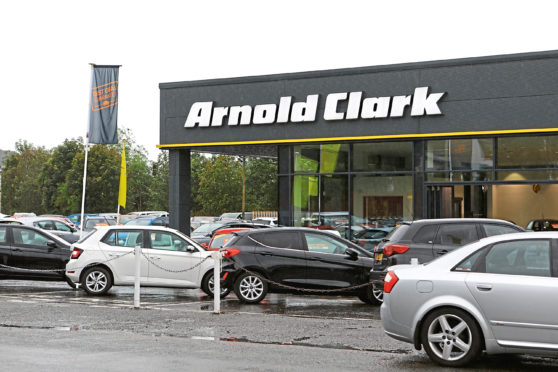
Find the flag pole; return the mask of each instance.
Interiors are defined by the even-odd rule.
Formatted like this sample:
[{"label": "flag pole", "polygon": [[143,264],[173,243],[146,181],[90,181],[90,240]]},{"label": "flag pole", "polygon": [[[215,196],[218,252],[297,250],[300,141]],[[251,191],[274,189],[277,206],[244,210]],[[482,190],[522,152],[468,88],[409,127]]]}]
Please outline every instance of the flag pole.
[{"label": "flag pole", "polygon": [[[89,144],[89,128],[86,133],[86,136],[84,140],[85,153],[84,168],[83,183],[82,196],[81,211],[80,222],[80,240],[83,234],[84,216],[85,197],[86,189],[86,181],[88,160]],[[89,87],[90,90],[93,82],[93,69],[97,65],[93,63],[89,63],[91,67],[91,77]],[[89,127],[89,123],[90,119],[89,112],[91,109],[91,104],[92,96],[90,91],[89,93],[89,97],[88,118],[88,129]]]}]

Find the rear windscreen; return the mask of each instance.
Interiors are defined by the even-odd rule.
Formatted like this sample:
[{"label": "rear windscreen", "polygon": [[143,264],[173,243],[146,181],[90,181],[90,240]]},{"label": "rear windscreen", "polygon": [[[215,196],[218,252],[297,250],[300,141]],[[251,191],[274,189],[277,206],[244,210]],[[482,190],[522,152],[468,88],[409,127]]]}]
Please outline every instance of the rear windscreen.
[{"label": "rear windscreen", "polygon": [[406,224],[401,224],[401,225],[397,227],[388,234],[385,239],[388,240],[394,241],[402,239],[407,230],[411,227],[410,226]]}]

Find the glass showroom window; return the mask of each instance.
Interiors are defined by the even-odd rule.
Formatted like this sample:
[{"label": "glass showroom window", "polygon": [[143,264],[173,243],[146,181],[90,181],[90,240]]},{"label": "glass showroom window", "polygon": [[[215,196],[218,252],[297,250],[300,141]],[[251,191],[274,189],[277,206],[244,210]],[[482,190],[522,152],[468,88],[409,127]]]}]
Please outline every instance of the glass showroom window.
[{"label": "glass showroom window", "polygon": [[295,173],[323,173],[346,172],[348,169],[348,158],[349,146],[345,144],[323,144],[319,145],[301,145],[293,146],[294,160],[293,168]]},{"label": "glass showroom window", "polygon": [[509,169],[509,171],[498,171],[498,180],[509,181],[538,180],[558,180],[558,136],[532,136],[528,137],[516,137],[498,138],[497,169]]},{"label": "glass showroom window", "polygon": [[352,183],[352,201],[353,217],[351,226],[353,238],[364,228],[385,227],[394,227],[398,221],[405,220],[411,220],[413,215],[413,201],[412,197],[413,187],[413,179],[412,175],[379,175],[373,176],[361,175],[353,176]]},{"label": "glass showroom window", "polygon": [[310,226],[316,223],[318,221],[312,221],[312,217],[316,215],[319,211],[319,177],[316,175],[295,175],[293,178],[292,194],[293,210],[293,226]]},{"label": "glass showroom window", "polygon": [[384,142],[382,143],[358,143],[353,145],[352,162],[352,172],[380,172],[403,171],[412,171],[412,164],[413,142]]}]

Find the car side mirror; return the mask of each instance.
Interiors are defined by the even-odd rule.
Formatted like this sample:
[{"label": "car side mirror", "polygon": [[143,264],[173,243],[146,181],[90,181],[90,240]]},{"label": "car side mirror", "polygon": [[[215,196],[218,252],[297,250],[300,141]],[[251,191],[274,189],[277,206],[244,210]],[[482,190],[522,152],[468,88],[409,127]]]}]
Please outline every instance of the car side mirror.
[{"label": "car side mirror", "polygon": [[72,233],[76,233],[78,230],[75,228],[72,227],[70,228]]},{"label": "car side mirror", "polygon": [[196,252],[196,250],[194,246],[190,245],[188,245],[186,251],[190,253],[192,253]]},{"label": "car side mirror", "polygon": [[55,242],[51,240],[49,240],[48,242],[47,240],[46,246],[50,248],[49,250],[53,248],[57,248],[57,246],[56,242]]},{"label": "car side mirror", "polygon": [[345,252],[345,254],[349,256],[350,258],[354,260],[358,259],[358,253],[355,249],[351,248],[347,248]]}]

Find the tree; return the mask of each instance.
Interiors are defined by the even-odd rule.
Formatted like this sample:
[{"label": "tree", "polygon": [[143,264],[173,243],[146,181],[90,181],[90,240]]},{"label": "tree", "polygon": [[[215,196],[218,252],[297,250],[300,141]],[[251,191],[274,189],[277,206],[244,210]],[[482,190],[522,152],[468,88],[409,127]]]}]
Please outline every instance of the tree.
[{"label": "tree", "polygon": [[160,210],[169,211],[169,166],[168,151],[159,151],[157,160],[152,165],[152,174],[153,178],[152,187],[151,210]]},{"label": "tree", "polygon": [[21,140],[16,143],[16,152],[7,158],[4,165],[2,173],[2,203],[3,211],[12,214],[16,212],[34,212],[38,214],[46,211],[42,208],[39,176],[44,165],[48,160],[50,156],[49,152],[42,147],[36,147],[24,140]]},{"label": "tree", "polygon": [[219,215],[225,212],[240,211],[241,207],[242,171],[240,163],[235,157],[220,155],[211,158],[204,166],[199,183],[199,189],[197,193],[197,203],[201,208],[201,212],[205,215]]},{"label": "tree", "polygon": [[39,182],[41,186],[41,203],[44,210],[50,213],[62,214],[66,215],[71,213],[70,205],[67,203],[68,199],[66,183],[66,175],[72,167],[73,159],[78,153],[83,151],[82,138],[65,140],[63,144],[58,146],[52,151],[52,155],[44,165],[41,171]]},{"label": "tree", "polygon": [[277,163],[275,159],[248,157],[246,159],[246,211],[277,211],[278,207],[277,192]]},{"label": "tree", "polygon": [[[104,145],[94,145],[89,152],[85,204],[85,212],[90,213],[113,211],[117,210],[120,169],[121,153]],[[70,209],[75,213],[81,210],[81,203],[83,180],[83,173],[85,156],[85,152],[81,152],[74,157],[72,163],[72,167],[66,177],[66,192]]]}]

